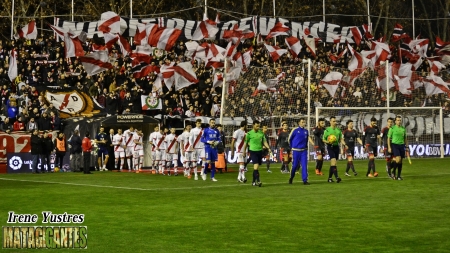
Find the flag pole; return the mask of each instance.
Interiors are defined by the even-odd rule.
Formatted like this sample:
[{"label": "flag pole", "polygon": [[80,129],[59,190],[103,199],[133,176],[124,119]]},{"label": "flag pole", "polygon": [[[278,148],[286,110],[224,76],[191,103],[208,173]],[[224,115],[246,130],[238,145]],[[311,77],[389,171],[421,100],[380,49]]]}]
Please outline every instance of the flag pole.
[{"label": "flag pole", "polygon": [[134,18],[133,17],[133,0],[130,0],[130,19]]},{"label": "flag pole", "polygon": [[204,14],[205,17],[207,17],[207,0],[205,0]]},{"label": "flag pole", "polygon": [[14,10],[15,0],[12,0],[11,16],[11,40],[13,40],[14,32]]},{"label": "flag pole", "polygon": [[[275,3],[276,5],[276,0],[273,0],[273,16],[276,22],[276,10]],[[274,47],[276,47],[276,37],[273,38],[274,42]],[[274,60],[274,68],[276,68],[276,64]]]},{"label": "flag pole", "polygon": [[220,124],[223,125],[223,118],[225,102],[225,98],[227,85],[226,81],[228,60],[229,59],[225,58],[224,66],[224,70],[222,88],[221,106],[220,111]]},{"label": "flag pole", "polygon": [[[311,87],[310,83],[311,79],[311,60],[312,59],[308,58],[308,69],[307,80],[308,90],[308,94],[307,107],[308,105],[307,114],[307,128],[309,132],[311,128],[310,120],[311,116]],[[308,160],[310,160],[310,146],[308,143]],[[316,109],[316,114],[317,112],[317,107]]]},{"label": "flag pole", "polygon": [[390,117],[390,109],[389,111],[390,103],[390,94],[389,81],[390,83],[389,76],[389,65],[387,60],[385,61],[386,67],[385,65],[386,73],[386,92],[387,102],[386,107],[388,108],[387,111],[388,117]]},{"label": "flag pole", "polygon": [[71,3],[71,21],[74,22],[74,0],[72,0]]}]

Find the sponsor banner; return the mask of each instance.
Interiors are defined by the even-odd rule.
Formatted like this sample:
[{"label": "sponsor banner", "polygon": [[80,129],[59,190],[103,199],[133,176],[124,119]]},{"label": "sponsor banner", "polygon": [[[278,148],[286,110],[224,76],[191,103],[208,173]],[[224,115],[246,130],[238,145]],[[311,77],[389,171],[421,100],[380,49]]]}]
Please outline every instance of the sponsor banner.
[{"label": "sponsor banner", "polygon": [[[8,153],[7,156],[8,161],[7,164],[7,173],[32,173],[32,157],[31,153]],[[69,167],[70,161],[70,156],[68,153],[64,156],[63,163],[63,168],[59,168],[63,171],[67,171],[71,168]],[[50,160],[50,170],[53,171],[55,167],[55,161],[56,155],[51,153]],[[44,165],[42,169],[41,164],[40,162],[38,165],[38,171],[43,169],[48,170],[47,165]]]}]

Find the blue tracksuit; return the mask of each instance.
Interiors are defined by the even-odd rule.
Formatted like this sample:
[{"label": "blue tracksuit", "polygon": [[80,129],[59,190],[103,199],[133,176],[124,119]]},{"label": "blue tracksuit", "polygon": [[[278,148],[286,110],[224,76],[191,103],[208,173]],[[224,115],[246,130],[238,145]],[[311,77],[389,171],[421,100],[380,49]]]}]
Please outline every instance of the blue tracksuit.
[{"label": "blue tracksuit", "polygon": [[[217,129],[213,128],[205,128],[203,132],[201,139],[201,140],[205,145],[205,155],[206,161],[210,161],[211,163],[211,178],[214,178],[215,172],[215,163],[218,159],[218,155],[217,146],[216,147],[212,147],[208,142],[209,141],[215,141],[220,142],[221,140],[220,133]],[[207,170],[209,164],[205,163],[204,173],[206,174],[206,168]]]},{"label": "blue tracksuit", "polygon": [[291,173],[291,178],[294,178],[295,172],[300,165],[302,166],[302,179],[305,183],[308,179],[307,163],[308,153],[308,140],[309,132],[305,128],[299,127],[292,130],[289,138],[289,142],[291,149],[293,152],[293,161]]}]

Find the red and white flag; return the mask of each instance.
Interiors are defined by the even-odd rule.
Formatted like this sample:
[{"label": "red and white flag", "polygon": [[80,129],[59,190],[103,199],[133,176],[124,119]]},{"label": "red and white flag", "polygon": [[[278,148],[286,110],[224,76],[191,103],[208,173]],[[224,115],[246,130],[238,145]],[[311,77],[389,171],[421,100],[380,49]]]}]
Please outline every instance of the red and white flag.
[{"label": "red and white flag", "polygon": [[121,35],[117,34],[104,33],[104,38],[106,46],[109,49],[107,50],[111,50],[111,49],[115,43],[119,43],[117,44],[119,45],[123,56],[125,56],[129,55],[132,51],[131,46],[126,38],[122,37]]},{"label": "red and white flag", "polygon": [[353,71],[357,69],[362,69],[366,68],[368,62],[365,57],[364,57],[352,47],[347,43],[347,46],[349,50],[352,55],[352,57],[348,65],[348,69],[351,71]]},{"label": "red and white flag", "polygon": [[10,53],[9,62],[9,64],[8,75],[11,81],[15,81],[14,80],[18,75],[17,55],[17,52],[14,50],[16,49],[12,49]]},{"label": "red and white flag", "polygon": [[265,44],[265,46],[271,56],[273,61],[276,62],[283,54],[287,53],[287,51],[286,49],[282,49],[276,46],[272,46],[267,44]]},{"label": "red and white flag", "polygon": [[148,44],[148,39],[147,35],[146,24],[140,23],[137,24],[136,32],[134,38],[134,44],[137,45],[144,45]]},{"label": "red and white flag", "polygon": [[322,85],[327,89],[331,96],[333,98],[339,85],[343,76],[342,73],[336,72],[330,72],[320,81],[320,85]]},{"label": "red and white flag", "polygon": [[446,42],[442,40],[439,36],[436,36],[435,41],[435,51],[438,51],[447,45],[449,45],[450,43],[450,42]]},{"label": "red and white flag", "polygon": [[234,66],[236,67],[231,67],[227,70],[226,77],[226,82],[228,83],[232,81],[237,81],[239,79],[242,69],[240,66]]},{"label": "red and white flag", "polygon": [[445,65],[440,62],[440,57],[428,57],[427,60],[431,68],[431,72],[436,75],[442,70],[440,69],[444,69],[446,68]]},{"label": "red and white flag", "polygon": [[216,72],[214,75],[213,84],[213,88],[222,86],[223,82],[223,73],[219,72]]},{"label": "red and white flag", "polygon": [[248,30],[240,30],[238,24],[235,24],[232,30],[225,30],[223,33],[223,39],[231,40],[234,44],[236,44],[238,40],[251,38],[255,37],[255,33],[254,32],[247,29]]},{"label": "red and white flag", "polygon": [[186,87],[190,86],[191,84],[198,83],[198,81],[195,73],[192,68],[192,64],[189,62],[182,62],[177,65],[172,67],[174,71],[175,75],[175,89],[176,91]]},{"label": "red and white flag", "polygon": [[233,58],[235,61],[236,66],[240,67],[244,72],[247,71],[250,66],[252,55],[253,50],[251,47],[248,51],[243,54],[242,54],[239,52],[236,53]]},{"label": "red and white flag", "polygon": [[79,58],[84,68],[88,75],[94,75],[113,68],[113,66],[109,61],[108,51],[98,51],[94,52],[89,54],[90,55],[83,56]]},{"label": "red and white flag", "polygon": [[392,69],[394,78],[394,84],[397,90],[401,93],[410,96],[414,87],[411,82],[412,70],[412,64],[410,63],[406,63],[404,64],[400,64],[396,66],[395,67],[393,63]]},{"label": "red and white flag", "polygon": [[308,48],[310,53],[312,54],[313,58],[316,58],[316,42],[314,38],[305,37],[304,39],[305,43]]},{"label": "red and white flag", "polygon": [[170,51],[175,44],[181,34],[182,31],[178,29],[174,28],[168,28],[158,27],[155,32],[152,28],[152,33],[148,35],[148,44],[154,47],[165,50],[166,51]]},{"label": "red and white flag", "polygon": [[34,20],[32,20],[26,25],[20,29],[19,29],[17,34],[14,35],[15,39],[23,38],[28,39],[36,39],[37,37],[37,29],[36,24]]},{"label": "red and white flag", "polygon": [[209,61],[217,62],[222,60],[226,57],[223,56],[226,54],[226,49],[216,45],[217,44],[211,43],[213,44],[209,44],[209,48],[208,53],[206,57],[208,60]]},{"label": "red and white flag", "polygon": [[288,26],[286,26],[280,22],[279,22],[275,24],[275,25],[270,31],[266,38],[266,40],[271,39],[269,38],[275,37],[280,35],[284,35],[288,36],[289,35],[288,32],[290,29]]},{"label": "red and white flag", "polygon": [[390,58],[390,50],[389,46],[385,43],[378,42],[374,41],[371,42],[375,45],[376,58],[377,56],[375,63],[375,67],[379,66],[380,64]]},{"label": "red and white flag", "polygon": [[385,91],[389,88],[389,89],[393,87],[394,87],[394,85],[392,73],[392,63],[389,63],[389,72],[387,76],[386,71],[386,70],[385,66],[378,66],[376,69],[377,74],[376,81],[376,82],[378,89],[381,89]]},{"label": "red and white flag", "polygon": [[113,34],[117,33],[121,33],[120,24],[120,16],[112,11],[108,11],[101,14],[101,21],[98,22],[98,30],[104,33],[113,33]]},{"label": "red and white flag", "polygon": [[65,48],[65,58],[75,57],[80,56],[84,56],[85,53],[81,42],[76,35],[72,32],[71,31],[67,32],[62,28],[53,26],[54,25],[50,25],[50,26],[55,32],[58,36],[64,40]]},{"label": "red and white flag", "polygon": [[428,96],[436,94],[445,93],[449,96],[450,96],[450,91],[448,87],[449,83],[444,82],[442,78],[438,76],[434,75],[431,75],[424,79],[423,82],[425,88],[426,94]]},{"label": "red and white flag", "polygon": [[166,86],[169,90],[170,90],[175,80],[175,75],[173,67],[175,63],[173,62],[169,63],[171,64],[163,64],[160,68],[160,73],[158,76],[163,79]]},{"label": "red and white flag", "polygon": [[394,42],[398,41],[403,38],[406,34],[405,32],[404,34],[403,28],[400,24],[396,23],[394,27],[394,31],[393,32],[391,41]]},{"label": "red and white flag", "polygon": [[297,57],[300,52],[302,48],[300,41],[297,37],[291,36],[292,37],[287,37],[285,40],[286,44],[294,57]]},{"label": "red and white flag", "polygon": [[412,40],[409,44],[409,46],[413,54],[414,53],[418,54],[422,57],[427,57],[427,51],[429,43],[429,39],[414,39],[416,40]]},{"label": "red and white flag", "polygon": [[208,19],[203,21],[202,21],[197,28],[192,37],[192,40],[199,40],[211,38],[215,37],[217,33],[220,30],[217,28],[217,24],[213,21]]}]

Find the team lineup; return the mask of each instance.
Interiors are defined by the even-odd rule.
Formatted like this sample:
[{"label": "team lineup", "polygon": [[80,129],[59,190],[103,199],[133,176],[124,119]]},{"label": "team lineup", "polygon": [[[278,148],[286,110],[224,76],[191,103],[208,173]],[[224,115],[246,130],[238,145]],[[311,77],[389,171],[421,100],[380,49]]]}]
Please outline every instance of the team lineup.
[{"label": "team lineup", "polygon": [[[383,144],[387,176],[395,180],[402,180],[402,161],[409,152],[405,129],[402,125],[402,118],[399,116],[387,119],[386,126],[380,131],[377,125],[377,120],[373,117],[370,123],[360,135],[354,127],[352,119],[347,121],[345,129],[341,130],[337,125],[336,117],[332,116],[329,120],[330,126],[325,128],[325,118],[319,118],[311,136],[306,126],[306,119],[300,118],[297,122],[297,127],[289,131],[287,121],[281,122],[281,128],[278,132],[275,147],[280,149],[281,173],[291,174],[288,181],[291,185],[296,174],[300,174],[304,185],[309,185],[308,178],[308,144],[314,147],[316,158],[315,174],[319,176],[325,175],[322,170],[325,156],[329,156],[330,166],[327,181],[340,183],[342,179],[338,176],[337,161],[340,155],[345,155],[347,162],[345,176],[350,177],[350,169],[354,176],[358,175],[353,163],[354,152],[356,144],[363,145],[368,156],[368,163],[366,177],[379,177],[374,164],[379,145]],[[178,175],[179,154],[183,157],[182,168],[185,177],[206,180],[210,172],[209,179],[214,182],[218,181],[215,177],[217,168],[226,168],[224,156],[224,136],[220,125],[216,125],[215,119],[209,119],[209,127],[203,128],[201,119],[196,119],[194,128],[190,124],[186,125],[182,134],[177,135],[175,128],[155,126],[148,140],[151,151],[151,170],[153,174],[168,175]],[[273,156],[269,139],[267,126],[261,126],[260,122],[254,120],[251,130],[247,130],[248,125],[247,121],[241,121],[239,129],[233,132],[231,143],[231,155],[235,157],[239,167],[237,181],[241,183],[246,183],[247,164],[251,162],[253,166],[253,174],[252,185],[262,187],[259,168],[265,158],[268,173],[271,173],[270,162]],[[137,172],[142,171],[144,156],[144,142],[142,130],[131,127],[124,131],[120,127],[115,135],[112,128],[108,136],[104,131],[104,127],[100,127],[100,132],[96,135],[95,142],[98,146],[98,162],[100,170],[105,170],[109,158],[107,145],[109,137],[114,154],[114,167],[121,172],[126,164],[129,172]],[[292,169],[288,168],[292,162]]]}]

